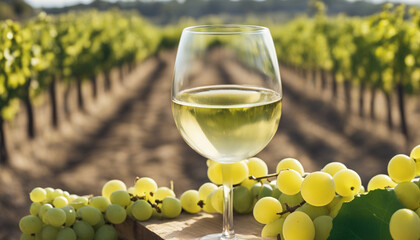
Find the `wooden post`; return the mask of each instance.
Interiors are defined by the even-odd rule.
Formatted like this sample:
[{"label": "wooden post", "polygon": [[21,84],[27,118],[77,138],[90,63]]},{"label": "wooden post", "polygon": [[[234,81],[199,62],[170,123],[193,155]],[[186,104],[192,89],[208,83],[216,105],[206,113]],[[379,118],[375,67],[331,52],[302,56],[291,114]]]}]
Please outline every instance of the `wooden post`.
[{"label": "wooden post", "polygon": [[5,135],[4,120],[2,116],[0,114],[0,164],[7,164],[9,160],[8,157],[7,147],[6,146]]},{"label": "wooden post", "polygon": [[79,110],[84,111],[85,109],[84,105],[84,101],[82,89],[82,79],[81,77],[77,77],[76,79],[77,93],[77,98],[78,108]]},{"label": "wooden post", "polygon": [[399,110],[400,121],[401,129],[402,134],[408,139],[409,138],[408,129],[407,123],[405,115],[405,107],[404,90],[403,85],[401,81],[402,80],[401,78],[399,82],[397,85],[398,100]]},{"label": "wooden post", "polygon": [[29,79],[28,77],[27,82],[25,88],[24,97],[23,99],[27,114],[27,134],[28,138],[33,139],[35,138],[35,123],[33,110],[33,106],[31,101],[29,92],[31,81],[30,77]]},{"label": "wooden post", "polygon": [[58,128],[58,117],[57,108],[56,89],[56,75],[54,74],[52,74],[52,78],[49,87],[49,93],[51,105],[51,119],[52,127],[56,129]]}]

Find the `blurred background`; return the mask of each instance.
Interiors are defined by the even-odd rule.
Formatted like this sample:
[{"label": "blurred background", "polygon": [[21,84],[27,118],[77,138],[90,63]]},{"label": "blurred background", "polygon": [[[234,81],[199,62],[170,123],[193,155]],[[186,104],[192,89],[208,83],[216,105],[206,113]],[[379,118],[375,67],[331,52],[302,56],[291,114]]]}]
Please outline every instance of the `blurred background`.
[{"label": "blurred background", "polygon": [[[283,110],[278,132],[268,146],[258,156],[266,162],[270,172],[274,172],[276,164],[285,157],[292,157],[301,161],[307,172],[320,170],[326,163],[334,161],[342,162],[359,173],[365,186],[373,175],[386,172],[386,164],[397,153],[409,154],[412,148],[420,143],[420,2],[416,0],[395,1],[305,0],[135,0],[106,1],[102,0],[0,0],[0,212],[0,240],[19,239],[18,220],[29,212],[29,192],[36,186],[59,188],[78,195],[101,194],[102,184],[111,179],[121,179],[130,187],[136,176],[154,178],[160,186],[169,186],[171,179],[178,197],[186,189],[195,189],[208,180],[206,160],[188,147],[179,134],[172,119],[170,91],[176,48],[183,28],[191,25],[228,23],[262,25],[269,27],[274,40],[279,61],[283,87]],[[215,74],[220,77],[247,76],[240,70],[222,65]]]}]

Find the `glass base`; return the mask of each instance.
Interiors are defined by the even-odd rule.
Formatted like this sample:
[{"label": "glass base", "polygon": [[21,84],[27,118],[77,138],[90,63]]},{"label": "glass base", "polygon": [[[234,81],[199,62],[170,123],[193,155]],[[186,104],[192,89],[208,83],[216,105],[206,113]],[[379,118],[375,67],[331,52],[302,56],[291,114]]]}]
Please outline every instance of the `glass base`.
[{"label": "glass base", "polygon": [[239,234],[235,234],[234,238],[222,238],[222,234],[220,233],[216,234],[212,234],[204,236],[205,237],[200,238],[200,240],[240,240],[255,239],[255,237],[252,238],[252,237],[244,235]]}]

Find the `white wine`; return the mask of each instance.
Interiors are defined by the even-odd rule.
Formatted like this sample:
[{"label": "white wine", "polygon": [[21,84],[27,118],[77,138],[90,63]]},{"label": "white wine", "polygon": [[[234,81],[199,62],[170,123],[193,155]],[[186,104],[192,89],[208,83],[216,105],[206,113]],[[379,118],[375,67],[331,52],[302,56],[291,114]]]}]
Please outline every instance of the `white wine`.
[{"label": "white wine", "polygon": [[189,89],[181,92],[172,99],[172,109],[176,125],[185,141],[195,150],[206,158],[225,163],[229,163],[239,161],[255,155],[267,145],[274,135],[277,129],[281,114],[281,94],[268,89],[253,87],[247,87],[236,85],[214,85],[212,86]]}]

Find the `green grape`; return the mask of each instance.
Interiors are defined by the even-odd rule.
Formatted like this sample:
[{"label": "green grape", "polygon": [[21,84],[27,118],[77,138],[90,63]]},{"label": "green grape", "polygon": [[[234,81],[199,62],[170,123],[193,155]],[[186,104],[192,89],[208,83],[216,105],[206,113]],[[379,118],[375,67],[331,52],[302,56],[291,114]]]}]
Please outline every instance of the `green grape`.
[{"label": "green grape", "polygon": [[333,179],[334,181],[337,194],[338,194],[344,197],[347,197],[356,195],[359,191],[362,185],[361,186],[361,181],[360,177],[355,171],[348,169],[344,169],[339,171],[334,175]]},{"label": "green grape", "polygon": [[248,188],[249,189],[250,189],[257,183],[259,182],[257,181],[252,179],[248,179],[248,178],[246,179],[240,183],[240,185]]},{"label": "green grape", "polygon": [[257,201],[254,207],[253,211],[253,215],[256,221],[263,224],[267,224],[272,222],[281,217],[278,213],[282,212],[282,208],[281,204],[277,199],[270,197],[264,197]]},{"label": "green grape", "polygon": [[270,184],[264,183],[265,184],[257,183],[251,189],[251,193],[253,197],[253,198],[260,199],[264,197],[271,196],[273,191],[273,190]]},{"label": "green grape", "polygon": [[140,221],[145,221],[149,219],[152,215],[153,211],[152,207],[147,201],[143,200],[136,200],[131,207],[131,213],[135,219],[139,220]]},{"label": "green grape", "polygon": [[154,194],[158,187],[155,181],[152,179],[148,177],[142,177],[136,181],[134,188],[135,195],[140,196],[144,196],[149,197]]},{"label": "green grape", "polygon": [[135,203],[132,201],[131,202],[126,208],[126,213],[128,217],[134,218],[134,216],[132,214],[132,209],[131,209],[133,204]]},{"label": "green grape", "polygon": [[320,206],[322,207],[313,206],[307,203],[304,204],[295,211],[300,211],[305,213],[313,220],[318,217],[320,216],[327,215],[329,214],[329,210],[327,206]]},{"label": "green grape", "polygon": [[154,202],[154,200],[158,200],[162,201],[165,197],[174,197],[176,196],[174,192],[170,189],[166,187],[159,187],[156,191],[153,196],[152,202]]},{"label": "green grape", "polygon": [[399,209],[392,215],[390,220],[389,227],[391,235],[394,240],[416,240],[420,239],[420,218],[416,213],[409,209]]},{"label": "green grape", "polygon": [[93,227],[95,230],[96,231],[106,223],[104,217],[101,217],[100,221],[95,225]]},{"label": "green grape", "polygon": [[239,184],[243,181],[248,178],[249,171],[247,163],[244,161],[240,161],[238,162],[227,164],[223,164],[222,167],[222,174],[223,178],[225,178],[231,181],[233,185]]},{"label": "green grape", "polygon": [[416,176],[420,176],[420,145],[416,145],[418,146],[415,146],[412,150],[410,154],[410,158],[414,159],[414,160],[416,164]]},{"label": "green grape", "polygon": [[42,229],[40,235],[42,240],[55,240],[59,231],[59,228],[54,227],[49,225],[44,225]]},{"label": "green grape", "polygon": [[216,162],[209,167],[208,167],[207,171],[207,175],[210,181],[215,184],[219,185],[223,184],[223,179],[222,175],[221,164]]},{"label": "green grape", "polygon": [[233,190],[233,209],[238,213],[244,214],[252,211],[253,203],[253,197],[249,189],[243,186],[235,186]]},{"label": "green grape", "polygon": [[42,228],[42,222],[40,218],[36,216],[28,215],[22,218],[19,223],[19,227],[22,233],[29,234],[35,234],[40,232]]},{"label": "green grape", "polygon": [[333,218],[335,218],[338,214],[341,208],[343,203],[344,203],[346,199],[339,195],[336,195],[333,200],[327,205],[327,209],[328,208],[330,213],[328,214]]},{"label": "green grape", "polygon": [[54,207],[50,204],[44,204],[40,207],[38,215],[42,220],[44,214],[45,214],[47,210],[51,209]]},{"label": "green grape", "polygon": [[276,189],[277,189],[277,179],[275,180],[273,180],[269,182],[269,183],[273,190]]},{"label": "green grape", "polygon": [[103,196],[95,196],[89,200],[89,206],[95,207],[96,208],[102,212],[105,212],[107,207],[108,207],[111,203],[109,199]]},{"label": "green grape", "polygon": [[365,188],[363,185],[361,185],[358,193],[361,194],[362,194],[366,193]]},{"label": "green grape", "polygon": [[282,229],[283,229],[283,226],[285,219],[286,218],[282,217],[264,226],[261,233],[261,237],[275,237],[279,235],[280,235],[280,239],[284,240]]},{"label": "green grape", "polygon": [[134,186],[132,186],[128,188],[127,191],[129,193],[133,195],[135,195],[134,192],[135,189]]},{"label": "green grape", "polygon": [[60,230],[59,231],[57,235],[56,240],[76,240],[77,238],[75,231],[71,228],[67,227],[65,227]]},{"label": "green grape", "polygon": [[202,200],[206,200],[208,196],[209,195],[214,191],[218,189],[218,188],[215,184],[208,182],[200,186],[199,191],[198,189],[199,199]]},{"label": "green grape", "polygon": [[420,218],[420,209],[419,207],[416,211],[417,214]]},{"label": "green grape", "polygon": [[64,211],[66,215],[65,226],[70,227],[75,221],[77,216],[76,212],[74,208],[70,206],[65,206],[61,208]]},{"label": "green grape", "polygon": [[74,231],[76,234],[78,240],[93,240],[95,233],[94,228],[88,223],[84,221],[76,221],[72,227]]},{"label": "green grape", "polygon": [[[211,203],[212,207],[219,213],[222,213],[223,211],[223,203],[224,195],[223,188],[222,186],[220,187],[210,195]],[[182,205],[182,201],[181,199],[181,203]]]},{"label": "green grape", "polygon": [[415,176],[416,170],[416,165],[415,161],[411,158],[403,154],[399,154],[395,156],[389,161],[387,169],[388,169],[388,174],[391,179],[396,183],[405,182],[411,181]]},{"label": "green grape", "polygon": [[295,211],[295,212],[289,214],[286,218],[283,224],[283,235],[286,240],[313,240],[315,237],[315,228],[313,223],[309,216],[304,213],[299,211]]},{"label": "green grape", "polygon": [[287,158],[283,159],[277,164],[276,171],[278,174],[281,170],[290,169],[297,171],[300,175],[302,175],[304,174],[304,169],[301,163],[297,160],[293,158]]},{"label": "green grape", "polygon": [[40,202],[38,203],[45,201],[47,198],[47,191],[45,189],[38,187],[36,187],[31,191],[29,195],[30,195],[30,200],[33,202]]},{"label": "green grape", "polygon": [[212,197],[212,193],[218,191],[216,190],[214,191],[207,196],[206,200],[203,200],[203,206],[202,208],[204,212],[209,213],[214,213],[218,212],[216,210],[213,206],[211,200]]},{"label": "green grape", "polygon": [[418,186],[415,183],[411,182],[403,182],[398,184],[397,184],[395,188],[394,189],[396,195],[400,202],[407,208],[412,209],[410,210],[415,210],[420,207],[420,190]]},{"label": "green grape", "polygon": [[123,207],[125,207],[129,205],[131,201],[131,199],[129,193],[125,190],[116,190],[118,191],[114,191],[110,196],[110,202],[113,204],[117,204]]},{"label": "green grape", "polygon": [[300,192],[294,195],[281,194],[279,198],[278,198],[282,205],[282,209],[287,209],[286,204],[290,207],[293,207],[298,205],[304,201]]},{"label": "green grape", "polygon": [[67,201],[69,199],[70,195],[71,194],[67,191],[63,191],[63,195],[66,199],[67,197]]},{"label": "green grape", "polygon": [[216,161],[209,159],[207,159],[206,162],[207,167],[211,167],[214,163],[218,163]]},{"label": "green grape", "polygon": [[[83,206],[77,210],[77,216],[86,222],[93,226],[97,224],[102,216],[102,214],[97,208],[90,206]],[[108,210],[109,206],[107,209]]]},{"label": "green grape", "polygon": [[53,200],[58,197],[63,196],[64,193],[63,190],[59,189],[55,189],[53,193],[52,194],[52,198]]},{"label": "green grape", "polygon": [[315,236],[314,240],[327,240],[329,236],[333,226],[332,220],[333,221],[332,217],[328,216],[320,216],[313,220],[313,222],[315,229]]},{"label": "green grape", "polygon": [[35,235],[28,234],[22,233],[20,237],[20,240],[36,240],[36,239]]},{"label": "green grape", "polygon": [[69,205],[76,209],[77,210],[84,206],[87,206],[89,201],[87,197],[77,197],[77,198],[72,201],[71,201]]},{"label": "green grape", "polygon": [[46,199],[43,201],[48,202],[49,202],[53,201],[54,197],[54,191],[56,191],[52,188],[49,187],[45,188],[46,195]]},{"label": "green grape", "polygon": [[175,218],[181,214],[182,208],[180,201],[176,198],[169,196],[170,197],[165,197],[162,202],[161,210],[164,217],[167,218]]},{"label": "green grape", "polygon": [[180,198],[180,201],[183,209],[188,212],[194,214],[194,213],[198,213],[201,209],[199,205],[198,204],[199,200],[199,196],[198,191],[194,190],[188,190],[182,194]]},{"label": "green grape", "polygon": [[46,211],[45,216],[46,223],[55,227],[59,227],[66,223],[66,214],[62,209],[58,208],[53,208]]},{"label": "green grape", "polygon": [[271,196],[277,199],[279,198],[282,193],[278,188],[274,188],[272,192],[272,195]]},{"label": "green grape", "polygon": [[59,196],[57,197],[53,200],[53,204],[56,208],[60,208],[68,205],[68,201],[67,198],[66,198],[63,196]]},{"label": "green grape", "polygon": [[109,199],[111,194],[115,191],[118,190],[125,190],[127,189],[125,183],[119,180],[111,180],[104,184],[104,185],[102,189],[102,196],[103,196]]},{"label": "green grape", "polygon": [[39,211],[40,213],[40,209],[42,205],[42,204],[38,202],[33,202],[30,207],[30,214],[35,216],[38,215]]},{"label": "green grape", "polygon": [[305,177],[302,183],[301,189],[301,193],[304,200],[308,203],[314,206],[324,206],[332,201],[335,195],[335,187],[334,182],[331,176],[324,172],[314,172]]},{"label": "green grape", "polygon": [[69,195],[68,200],[70,204],[72,202],[79,198],[79,196],[75,194],[70,194],[72,195]]},{"label": "green grape", "polygon": [[325,167],[321,169],[321,171],[327,173],[332,177],[334,177],[335,174],[341,170],[346,169],[348,168],[342,163],[338,162],[331,162],[324,166]]},{"label": "green grape", "polygon": [[369,191],[375,190],[376,189],[380,189],[393,188],[397,185],[396,184],[388,175],[382,174],[378,174],[371,178],[368,184],[367,189]]},{"label": "green grape", "polygon": [[277,186],[279,190],[283,193],[290,195],[292,195],[296,194],[300,192],[301,185],[303,181],[303,179],[300,173],[294,170],[291,169],[281,170],[277,177]]},{"label": "green grape", "polygon": [[97,229],[97,230],[94,237],[94,240],[117,240],[118,236],[117,232],[113,226],[106,224]]},{"label": "green grape", "polygon": [[[126,212],[124,208],[117,204],[113,204],[109,205],[105,213],[105,216],[107,220],[111,223],[116,224],[120,224],[126,220]],[[132,207],[132,212],[133,210],[134,204]],[[92,225],[94,225],[93,223]]]},{"label": "green grape", "polygon": [[268,173],[268,168],[265,162],[259,158],[255,157],[247,159],[247,163],[249,172],[249,176],[259,177],[266,176]]}]

